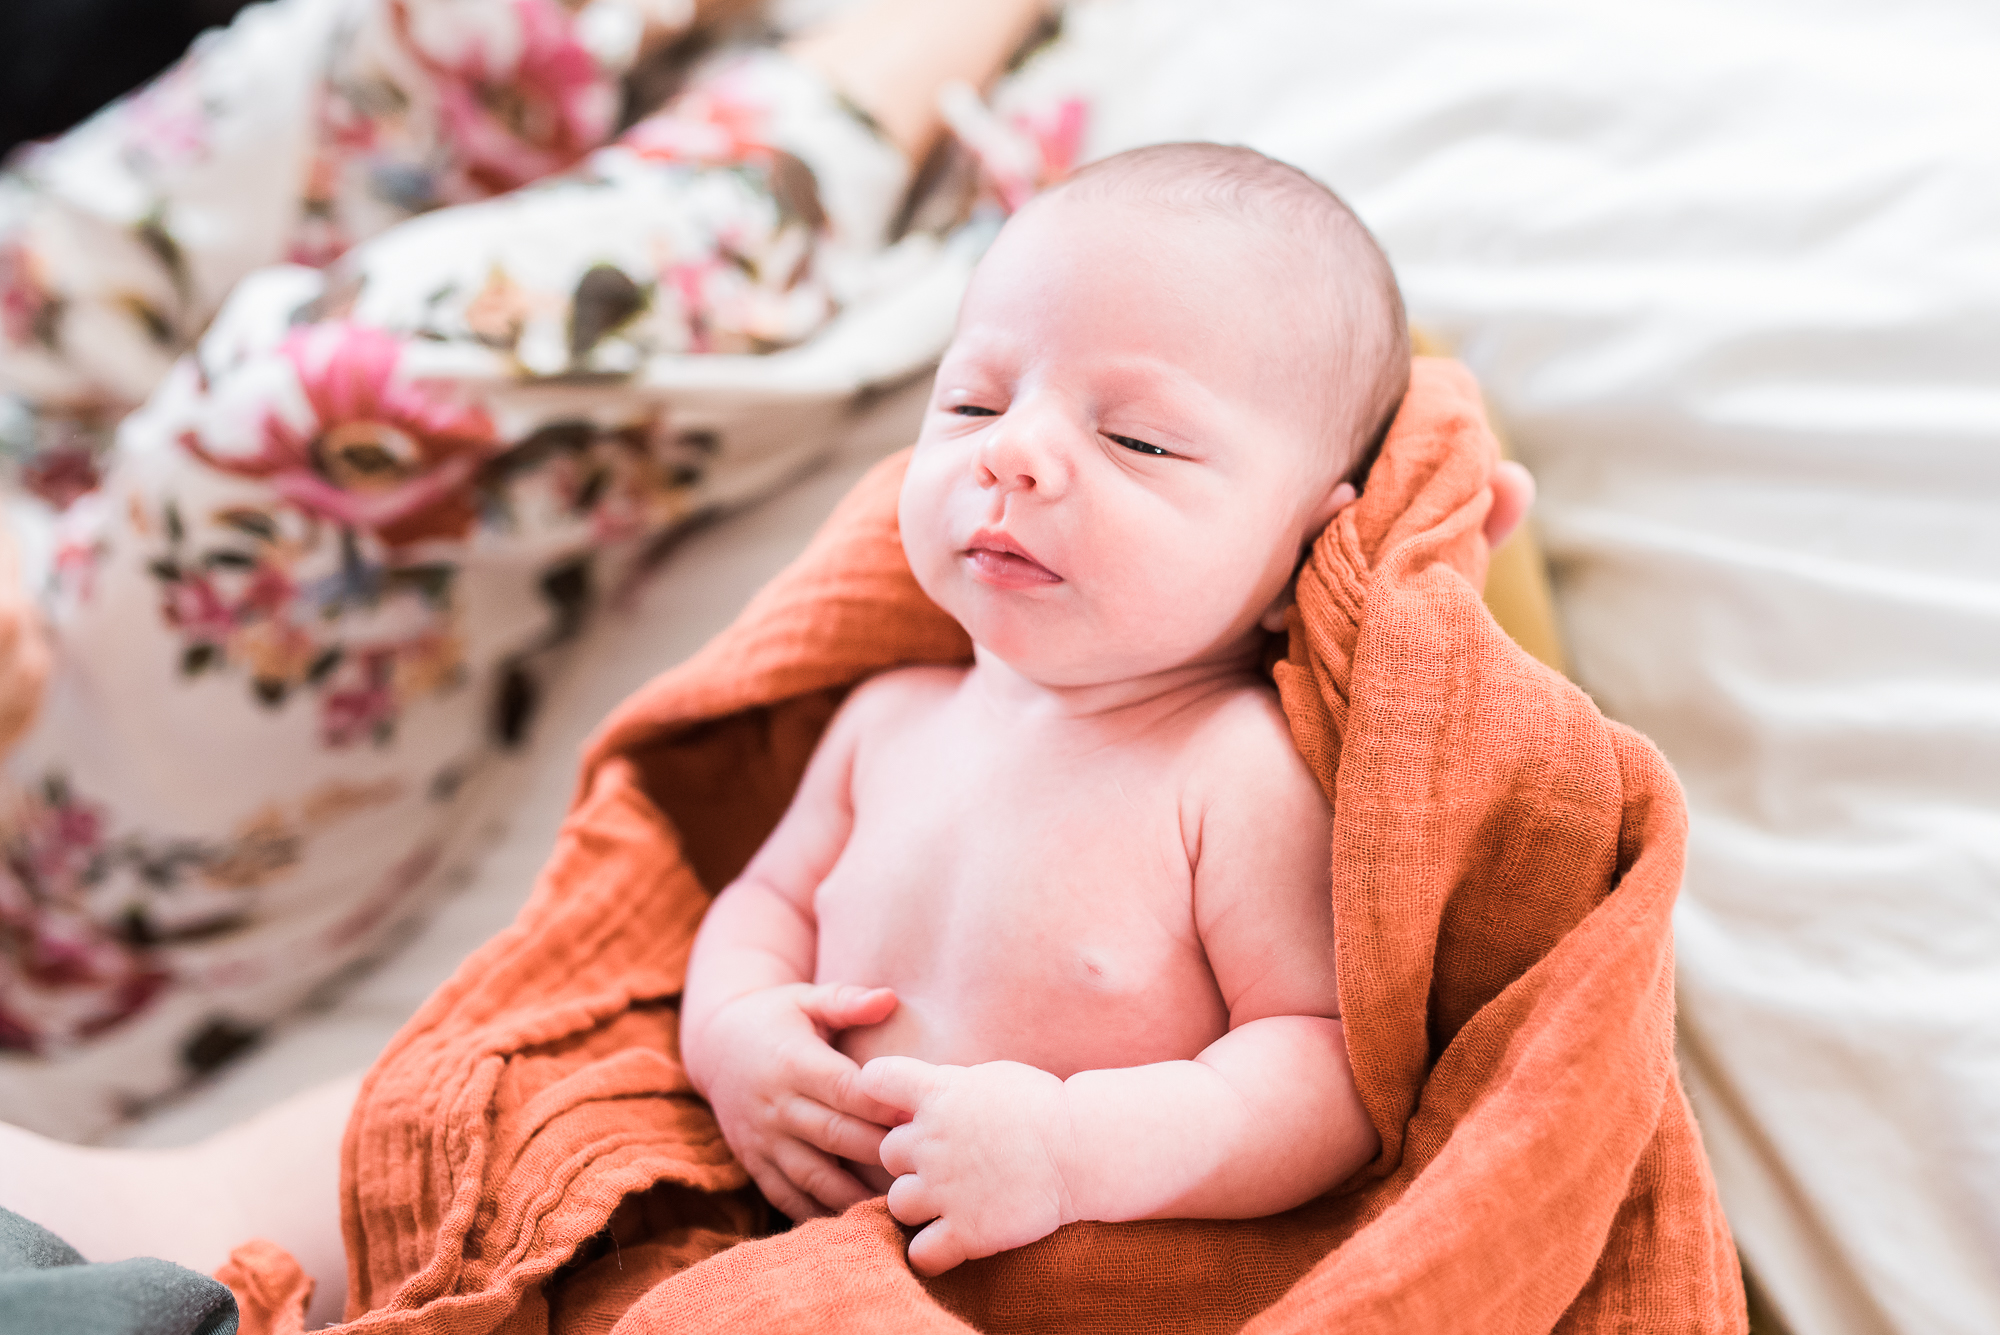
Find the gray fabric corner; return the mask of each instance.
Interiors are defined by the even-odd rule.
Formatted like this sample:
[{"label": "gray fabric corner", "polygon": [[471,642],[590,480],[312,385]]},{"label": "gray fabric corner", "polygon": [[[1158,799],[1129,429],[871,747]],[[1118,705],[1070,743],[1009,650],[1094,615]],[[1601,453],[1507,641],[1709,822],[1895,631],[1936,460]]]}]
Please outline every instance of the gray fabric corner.
[{"label": "gray fabric corner", "polygon": [[43,1228],[11,1212],[0,1210],[0,1335],[236,1335],[239,1315],[229,1288],[208,1277],[157,1258],[138,1258],[106,1263],[88,1263],[73,1247]]}]

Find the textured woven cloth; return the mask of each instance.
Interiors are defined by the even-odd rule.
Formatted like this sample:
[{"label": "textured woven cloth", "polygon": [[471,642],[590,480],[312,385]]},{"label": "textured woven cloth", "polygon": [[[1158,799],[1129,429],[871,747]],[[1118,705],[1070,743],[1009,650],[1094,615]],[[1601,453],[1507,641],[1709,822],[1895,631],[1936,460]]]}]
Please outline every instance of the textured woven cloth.
[{"label": "textured woven cloth", "polygon": [[[896,538],[900,455],[864,478],[800,559],[699,655],[628,700],[588,747],[573,815],[519,922],[473,956],[388,1048],[363,1087],[344,1145],[343,1208],[350,1263],[349,1316],[355,1331],[1063,1331],[1742,1331],[1746,1326],[1735,1256],[1674,1065],[1670,908],[1680,881],[1685,828],[1679,787],[1654,749],[1512,643],[1483,608],[1485,486],[1497,455],[1471,377],[1453,363],[1419,359],[1411,392],[1366,490],[1314,544],[1276,679],[1297,740],[1335,806],[1332,864],[1342,1006],[1357,1083],[1384,1146],[1379,1159],[1331,1195],[1266,1220],[1074,1224],[1035,1244],[920,1281],[881,1201],[763,1238],[764,1211],[677,1061],[677,1000],[699,916],[779,818],[824,724],[853,682],[897,663],[964,660],[969,642],[916,588]],[[225,1267],[252,1331],[296,1329],[290,1258],[260,1243]]]}]

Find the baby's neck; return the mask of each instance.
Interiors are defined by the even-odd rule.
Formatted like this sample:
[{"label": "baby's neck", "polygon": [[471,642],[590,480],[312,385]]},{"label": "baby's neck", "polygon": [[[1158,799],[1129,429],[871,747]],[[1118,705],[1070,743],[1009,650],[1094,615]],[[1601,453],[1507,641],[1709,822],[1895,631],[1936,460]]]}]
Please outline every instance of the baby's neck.
[{"label": "baby's neck", "polygon": [[996,712],[1030,726],[1141,726],[1221,691],[1240,688],[1255,664],[1233,659],[1199,662],[1128,678],[1074,685],[1054,685],[1034,680],[983,647],[976,646],[972,685],[984,702]]}]

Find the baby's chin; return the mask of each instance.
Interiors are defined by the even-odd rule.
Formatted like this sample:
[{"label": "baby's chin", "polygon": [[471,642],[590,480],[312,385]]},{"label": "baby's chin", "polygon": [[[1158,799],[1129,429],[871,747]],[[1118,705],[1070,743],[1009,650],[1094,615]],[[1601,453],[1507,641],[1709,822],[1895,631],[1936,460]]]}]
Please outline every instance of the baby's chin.
[{"label": "baby's chin", "polygon": [[1263,645],[1263,633],[1231,635],[1229,627],[1188,627],[1185,635],[1162,637],[1157,632],[1158,617],[1133,615],[1110,625],[1058,600],[1045,601],[977,586],[955,570],[918,572],[919,583],[929,597],[959,624],[985,659],[1038,686],[1052,690],[1073,690],[1120,685],[1208,667],[1254,667]]},{"label": "baby's chin", "polygon": [[1236,655],[1196,652],[1162,652],[1150,646],[1106,644],[1100,640],[1086,646],[1051,643],[1044,639],[1029,643],[992,642],[968,630],[982,663],[1000,667],[1037,687],[1053,691],[1074,691],[1123,686],[1154,680],[1165,681],[1187,673],[1205,675],[1205,670],[1229,671],[1254,667],[1255,653]]}]

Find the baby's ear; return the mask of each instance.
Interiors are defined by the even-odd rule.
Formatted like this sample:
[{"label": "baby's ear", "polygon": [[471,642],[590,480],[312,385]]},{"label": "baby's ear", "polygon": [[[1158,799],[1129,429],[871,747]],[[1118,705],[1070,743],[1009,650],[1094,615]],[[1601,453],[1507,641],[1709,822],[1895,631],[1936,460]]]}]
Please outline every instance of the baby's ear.
[{"label": "baby's ear", "polygon": [[1526,515],[1536,497],[1536,485],[1532,477],[1523,466],[1510,460],[1504,460],[1497,465],[1489,486],[1492,496],[1492,503],[1484,523],[1484,535],[1489,547],[1497,549],[1515,529]]},{"label": "baby's ear", "polygon": [[1352,482],[1342,481],[1324,501],[1314,515],[1307,529],[1308,543],[1316,539],[1318,535],[1335,516],[1358,498],[1358,493]]},{"label": "baby's ear", "polygon": [[1356,499],[1358,493],[1351,483],[1342,481],[1311,516],[1304,530],[1301,548],[1292,578],[1274,601],[1260,616],[1259,623],[1266,630],[1275,633],[1285,631],[1285,614],[1295,600],[1298,568],[1302,568],[1313,544],[1332,519]]}]

